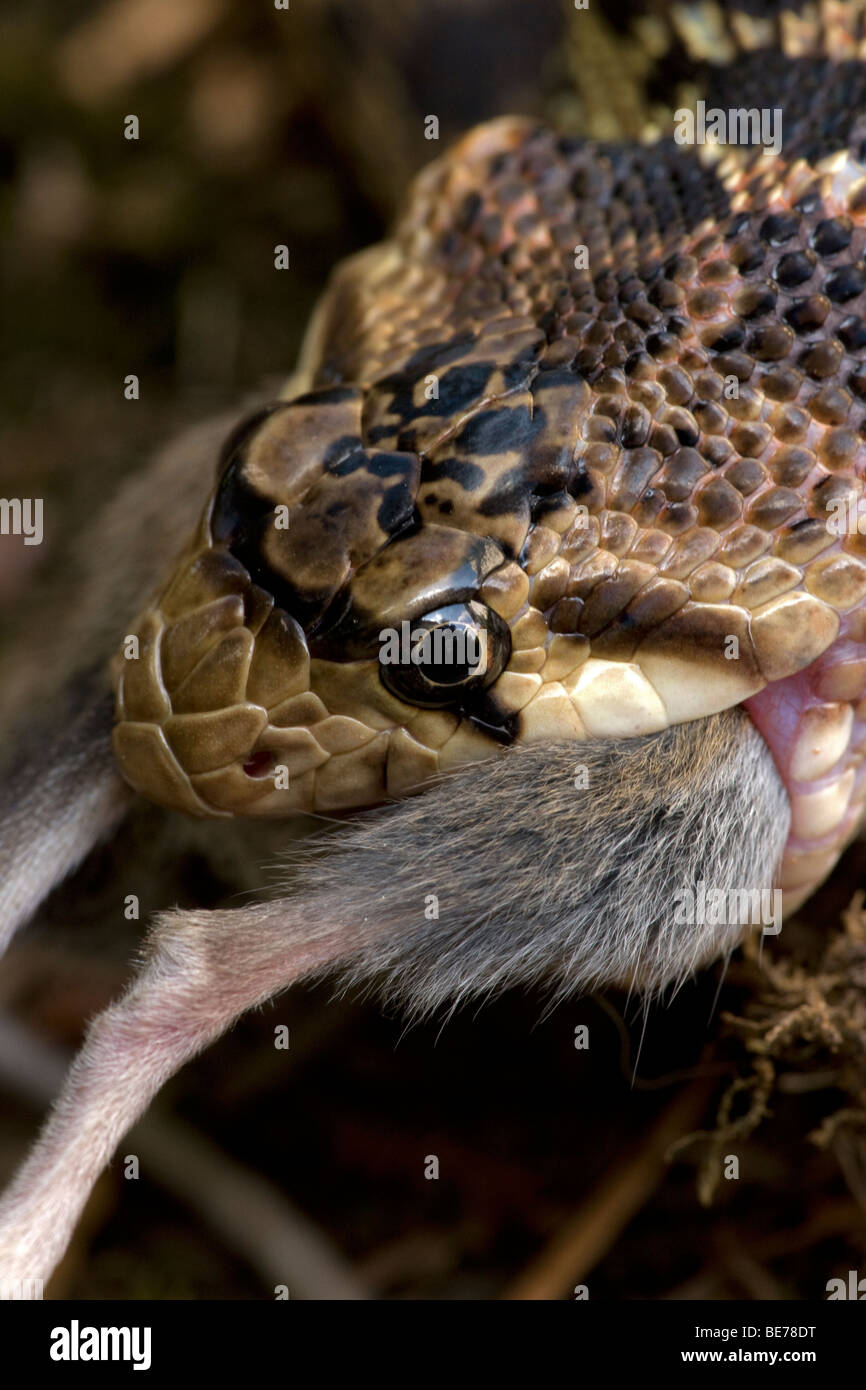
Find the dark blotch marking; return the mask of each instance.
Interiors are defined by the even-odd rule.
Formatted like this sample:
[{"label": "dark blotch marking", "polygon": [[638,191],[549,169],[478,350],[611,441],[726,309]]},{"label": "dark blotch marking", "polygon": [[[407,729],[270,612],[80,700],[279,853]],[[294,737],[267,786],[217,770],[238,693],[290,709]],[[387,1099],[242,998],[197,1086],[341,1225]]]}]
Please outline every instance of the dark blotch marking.
[{"label": "dark blotch marking", "polygon": [[492,697],[488,696],[466,710],[462,711],[472,724],[483,733],[491,737],[504,746],[511,744],[517,737],[519,729],[519,713],[505,713]]},{"label": "dark blotch marking", "polygon": [[368,456],[367,472],[383,480],[399,475],[403,479],[406,474],[406,453],[377,452]]},{"label": "dark blotch marking", "polygon": [[824,288],[827,295],[834,303],[844,303],[860,295],[866,287],[866,267],[861,261],[855,265],[843,266],[836,270],[827,278]]},{"label": "dark blotch marking", "polygon": [[837,335],[843,346],[852,352],[861,350],[866,347],[866,321],[854,315],[844,318],[837,331]]},{"label": "dark blotch marking", "polygon": [[745,330],[742,324],[736,321],[729,321],[728,323],[714,326],[707,330],[707,344],[714,353],[724,353],[729,352],[741,346],[745,339]]},{"label": "dark blotch marking", "polygon": [[777,263],[773,273],[777,282],[785,288],[794,288],[810,278],[814,270],[817,259],[813,252],[805,251],[797,251],[784,254]]},{"label": "dark blotch marking", "polygon": [[831,256],[847,248],[851,240],[854,225],[849,217],[840,216],[824,220],[817,225],[811,239],[811,244],[815,251],[822,257]]},{"label": "dark blotch marking", "polygon": [[352,457],[356,457],[362,446],[359,436],[340,436],[329,444],[323,457],[323,466],[326,472],[341,474],[354,471],[361,464],[356,462],[350,467],[340,467],[348,463]]},{"label": "dark blotch marking", "polygon": [[773,247],[780,246],[797,234],[800,223],[800,218],[796,213],[790,212],[773,213],[765,218],[760,228],[760,236]]},{"label": "dark blotch marking", "polygon": [[242,460],[236,455],[224,472],[216,493],[211,518],[211,532],[215,542],[224,544],[234,549],[248,541],[256,534],[261,523],[273,511],[273,503],[268,499],[261,497],[244,479],[241,472]]},{"label": "dark blotch marking", "polygon": [[456,483],[467,492],[474,492],[482,486],[485,478],[484,469],[466,459],[450,456],[447,458],[433,461],[425,459],[422,466],[421,485],[448,479]]},{"label": "dark blotch marking", "polygon": [[482,411],[467,421],[454,442],[469,455],[490,456],[527,447],[539,430],[540,422],[532,418],[526,405],[510,408],[500,407]]},{"label": "dark blotch marking", "polygon": [[487,385],[495,369],[493,361],[452,367],[439,378],[439,398],[425,403],[427,413],[435,415],[456,415],[467,409],[484,396]]},{"label": "dark blotch marking", "polygon": [[392,537],[411,523],[414,511],[414,505],[402,481],[386,489],[377,514],[377,523],[386,534]]},{"label": "dark blotch marking", "polygon": [[785,321],[798,333],[805,333],[815,331],[823,325],[830,308],[829,301],[824,295],[812,295],[802,298],[796,299],[785,312]]},{"label": "dark blotch marking", "polygon": [[405,375],[416,378],[433,372],[438,374],[438,369],[460,357],[466,350],[474,345],[478,336],[470,330],[446,341],[436,344],[423,346],[410,356],[405,365]]},{"label": "dark blotch marking", "polygon": [[456,214],[455,225],[461,231],[469,231],[475,221],[482,206],[482,198],[478,192],[473,191],[465,196]]}]

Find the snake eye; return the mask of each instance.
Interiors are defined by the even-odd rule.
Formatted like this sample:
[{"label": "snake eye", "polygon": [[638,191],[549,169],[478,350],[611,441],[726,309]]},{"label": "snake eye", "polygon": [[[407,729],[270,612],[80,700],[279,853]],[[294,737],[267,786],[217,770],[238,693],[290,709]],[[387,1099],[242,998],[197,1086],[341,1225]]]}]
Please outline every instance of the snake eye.
[{"label": "snake eye", "polygon": [[510,654],[510,634],[507,624],[491,609],[476,601],[442,607],[412,622],[403,622],[398,629],[383,629],[380,633],[380,675],[384,686],[400,699],[422,706],[440,707],[461,702],[467,694],[483,691],[499,676]]}]

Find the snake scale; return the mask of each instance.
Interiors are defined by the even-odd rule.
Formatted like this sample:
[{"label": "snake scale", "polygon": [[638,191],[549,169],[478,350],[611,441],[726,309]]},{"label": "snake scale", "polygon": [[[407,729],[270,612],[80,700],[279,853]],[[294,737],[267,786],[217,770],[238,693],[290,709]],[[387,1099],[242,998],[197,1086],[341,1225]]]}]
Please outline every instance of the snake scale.
[{"label": "snake scale", "polygon": [[[736,40],[738,62],[705,71],[707,106],[776,109],[785,121],[778,155],[756,144],[678,144],[669,136],[625,145],[578,139],[517,117],[480,125],[418,176],[391,238],[339,266],[316,313],[292,390],[233,432],[220,457],[217,484],[186,554],[137,627],[139,659],[117,661],[116,755],[125,777],[144,794],[196,815],[284,815],[292,811],[341,812],[405,794],[435,775],[521,743],[641,736],[743,704],[766,739],[791,798],[792,827],[780,874],[789,909],[824,877],[855,829],[866,795],[866,541],[856,526],[838,527],[863,495],[866,419],[866,79],[863,7],[855,3],[802,13],[706,14],[696,40],[693,7],[675,8],[691,41],[708,49]],[[485,635],[485,662],[452,672],[380,662],[383,633],[408,623]]]}]

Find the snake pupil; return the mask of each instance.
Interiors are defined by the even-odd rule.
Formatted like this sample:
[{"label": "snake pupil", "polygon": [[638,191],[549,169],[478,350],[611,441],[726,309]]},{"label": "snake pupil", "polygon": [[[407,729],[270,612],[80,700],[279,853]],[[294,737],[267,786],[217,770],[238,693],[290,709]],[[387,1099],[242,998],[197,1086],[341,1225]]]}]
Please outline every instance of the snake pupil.
[{"label": "snake pupil", "polygon": [[[418,663],[424,674],[432,683],[447,686],[461,684],[477,673],[478,668],[483,659],[483,644],[479,639],[481,635],[476,628],[450,624],[442,624],[429,630],[420,646],[420,658]],[[467,659],[443,660],[439,652],[461,652]]]},{"label": "snake pupil", "polygon": [[411,623],[404,622],[399,633],[391,628],[383,630],[379,658],[381,679],[386,688],[403,700],[422,706],[441,707],[462,701],[466,695],[483,692],[499,675],[510,653],[510,635],[507,626],[497,614],[480,603],[472,601],[442,608]]}]

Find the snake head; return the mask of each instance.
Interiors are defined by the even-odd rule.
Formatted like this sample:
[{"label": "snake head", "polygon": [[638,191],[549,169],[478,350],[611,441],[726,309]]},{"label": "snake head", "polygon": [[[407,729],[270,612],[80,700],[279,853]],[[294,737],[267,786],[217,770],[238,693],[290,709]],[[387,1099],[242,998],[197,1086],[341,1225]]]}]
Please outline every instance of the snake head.
[{"label": "snake head", "polygon": [[[636,739],[743,705],[767,743],[791,804],[792,824],[780,881],[799,902],[828,871],[853,833],[866,798],[866,542],[863,531],[866,304],[866,172],[834,127],[809,158],[767,161],[757,147],[707,154],[659,145],[595,146],[510,117],[476,129],[420,175],[392,240],[339,267],[314,323],[310,393],[275,405],[228,440],[217,487],[177,572],[145,614],[118,670],[117,757],[127,780],[150,797],[201,815],[347,811],[411,792],[436,774],[486,758],[506,745]],[[472,647],[473,660],[431,661],[438,634]]]},{"label": "snake head", "polygon": [[488,695],[512,653],[508,617],[525,597],[526,579],[494,540],[441,525],[421,525],[416,504],[422,466],[416,453],[365,448],[361,438],[362,392],[341,386],[273,404],[242,423],[227,439],[218,464],[218,481],[193,538],[168,582],[128,636],[115,664],[118,721],[114,734],[115,753],[126,779],[147,797],[196,815],[279,815],[301,810],[345,810],[403,793],[439,770],[488,753],[504,740],[506,714]]}]

